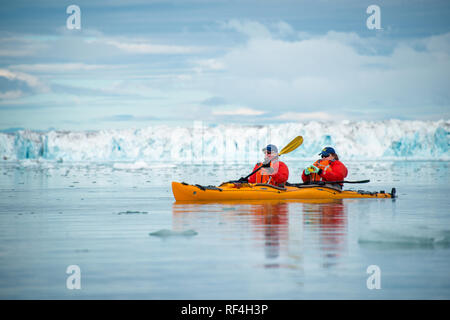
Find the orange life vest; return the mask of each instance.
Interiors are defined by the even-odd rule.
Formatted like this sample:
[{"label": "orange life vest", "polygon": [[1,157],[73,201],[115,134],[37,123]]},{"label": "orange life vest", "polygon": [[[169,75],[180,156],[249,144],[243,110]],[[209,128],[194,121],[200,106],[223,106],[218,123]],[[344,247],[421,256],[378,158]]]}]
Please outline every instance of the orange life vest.
[{"label": "orange life vest", "polygon": [[[262,183],[275,185],[275,182],[272,181],[272,176],[270,175],[277,173],[279,165],[277,161],[270,163],[270,167],[274,169],[274,172],[271,174],[263,174],[264,172],[264,168],[260,169],[256,174],[256,183]],[[261,163],[256,164],[261,167],[262,163]]]},{"label": "orange life vest", "polygon": [[[322,169],[322,174],[325,173],[330,166],[331,164],[334,160],[328,160],[318,159],[314,164],[317,168]],[[308,176],[310,176],[310,181],[323,181],[322,177],[317,173],[312,173]]]}]

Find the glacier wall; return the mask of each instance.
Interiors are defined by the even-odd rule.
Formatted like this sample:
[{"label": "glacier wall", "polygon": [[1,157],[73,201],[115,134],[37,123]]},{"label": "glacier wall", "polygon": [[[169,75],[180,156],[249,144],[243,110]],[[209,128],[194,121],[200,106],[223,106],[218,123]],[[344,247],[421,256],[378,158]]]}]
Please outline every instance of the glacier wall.
[{"label": "glacier wall", "polygon": [[56,131],[40,132],[25,130],[9,133],[0,133],[0,156],[3,161],[14,161],[28,159],[34,159],[54,161],[116,161],[189,162],[255,162],[263,157],[261,149],[269,143],[276,144],[280,149],[295,137],[301,134],[304,138],[304,144],[293,152],[282,157],[287,160],[315,159],[322,148],[329,145],[335,148],[341,159],[390,160],[394,159],[429,160],[450,160],[450,120],[430,121],[387,120],[385,121],[359,121],[290,123],[259,126],[225,125],[209,126],[201,122],[195,122],[192,126],[180,127],[161,125],[138,129],[105,130],[95,131]]}]

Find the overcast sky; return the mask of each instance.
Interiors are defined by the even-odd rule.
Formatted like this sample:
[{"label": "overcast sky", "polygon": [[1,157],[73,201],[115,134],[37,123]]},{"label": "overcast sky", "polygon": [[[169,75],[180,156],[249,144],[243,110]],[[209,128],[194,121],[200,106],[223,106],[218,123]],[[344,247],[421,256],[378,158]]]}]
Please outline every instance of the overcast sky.
[{"label": "overcast sky", "polygon": [[[44,130],[50,128],[73,130],[142,127],[155,124],[190,124],[197,119],[209,124],[227,123],[260,124],[316,120],[320,121],[406,119],[433,120],[450,119],[450,1],[391,0],[387,1],[325,1],[243,0],[117,1],[12,1],[2,1],[0,12],[0,129],[19,127]],[[73,3],[81,8],[81,30],[68,30],[66,9]],[[379,5],[381,12],[381,29],[368,30],[366,22],[370,15],[366,11],[371,4]]]}]

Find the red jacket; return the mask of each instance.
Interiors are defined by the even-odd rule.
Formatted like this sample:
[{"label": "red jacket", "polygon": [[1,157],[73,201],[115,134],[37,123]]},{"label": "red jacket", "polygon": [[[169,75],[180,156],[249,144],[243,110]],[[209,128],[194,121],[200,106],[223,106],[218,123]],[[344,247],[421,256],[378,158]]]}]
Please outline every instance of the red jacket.
[{"label": "red jacket", "polygon": [[[271,178],[270,184],[274,185],[278,185],[286,183],[288,179],[289,175],[289,171],[287,165],[280,161],[278,161],[278,169],[276,173],[271,175],[270,174]],[[256,177],[257,173],[256,173],[251,176],[248,178],[249,183],[256,183]],[[260,164],[256,164],[253,170],[253,171],[260,167],[262,165]]]},{"label": "red jacket", "polygon": [[[344,179],[347,175],[348,171],[344,164],[340,161],[339,160],[335,160],[330,163],[330,167],[326,170],[326,172],[321,174],[320,177],[321,177],[323,181],[340,181]],[[302,172],[302,178],[303,182],[308,182],[309,180],[309,176],[304,175],[304,169]]]}]

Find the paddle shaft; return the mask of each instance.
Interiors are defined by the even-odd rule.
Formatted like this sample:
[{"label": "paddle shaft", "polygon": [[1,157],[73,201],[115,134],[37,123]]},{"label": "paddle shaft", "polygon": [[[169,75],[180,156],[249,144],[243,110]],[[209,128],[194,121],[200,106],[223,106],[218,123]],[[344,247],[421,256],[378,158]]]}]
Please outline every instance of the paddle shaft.
[{"label": "paddle shaft", "polygon": [[[262,165],[259,167],[247,176],[243,179],[247,179],[251,176],[256,173],[263,168],[263,165]],[[270,160],[269,164],[271,162]]]},{"label": "paddle shaft", "polygon": [[[297,137],[293,139],[290,143],[283,148],[278,155],[278,157],[282,155],[282,154],[286,154],[291,152],[300,146],[303,142],[303,137],[301,136],[297,136]],[[264,167],[262,164],[261,166],[244,178],[245,180],[247,179],[251,176],[256,173]],[[270,166],[270,162],[273,160],[270,160],[269,163]]]},{"label": "paddle shaft", "polygon": [[370,180],[352,181],[347,181],[343,180],[341,181],[315,181],[302,183],[294,184],[287,184],[290,186],[298,186],[314,184],[322,185],[327,184],[335,184],[348,183],[355,184],[362,183],[366,183],[370,182]]}]

